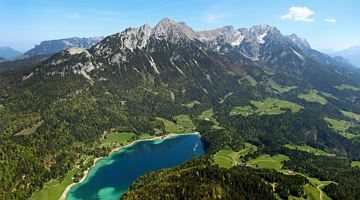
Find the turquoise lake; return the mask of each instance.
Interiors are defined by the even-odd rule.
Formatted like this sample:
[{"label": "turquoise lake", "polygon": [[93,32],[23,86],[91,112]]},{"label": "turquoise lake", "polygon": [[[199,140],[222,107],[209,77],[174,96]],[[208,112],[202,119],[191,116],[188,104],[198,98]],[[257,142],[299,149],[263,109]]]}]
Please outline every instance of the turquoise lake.
[{"label": "turquoise lake", "polygon": [[147,172],[176,166],[196,156],[200,156],[204,154],[203,145],[201,141],[200,135],[190,134],[186,135],[181,135],[163,140],[142,141],[134,144],[134,145],[124,148],[114,153],[110,156],[99,160],[94,167],[90,171],[84,182],[73,186],[67,195],[67,200],[78,200],[82,199],[87,200],[117,200],[136,179]]}]

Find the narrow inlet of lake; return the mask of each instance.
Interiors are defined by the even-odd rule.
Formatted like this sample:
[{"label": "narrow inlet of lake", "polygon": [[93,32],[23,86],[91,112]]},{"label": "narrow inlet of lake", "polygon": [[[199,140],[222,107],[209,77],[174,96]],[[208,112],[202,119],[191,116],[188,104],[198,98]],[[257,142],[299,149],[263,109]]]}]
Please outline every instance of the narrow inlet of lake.
[{"label": "narrow inlet of lake", "polygon": [[98,161],[94,167],[90,170],[88,175],[83,182],[72,187],[68,193],[66,199],[69,200],[78,200],[82,199],[91,200],[117,200],[134,181],[142,175],[148,172],[176,166],[196,156],[200,156],[204,154],[203,144],[202,144],[200,135],[192,134],[181,135],[162,140],[141,141],[131,146],[122,149],[105,158]]}]

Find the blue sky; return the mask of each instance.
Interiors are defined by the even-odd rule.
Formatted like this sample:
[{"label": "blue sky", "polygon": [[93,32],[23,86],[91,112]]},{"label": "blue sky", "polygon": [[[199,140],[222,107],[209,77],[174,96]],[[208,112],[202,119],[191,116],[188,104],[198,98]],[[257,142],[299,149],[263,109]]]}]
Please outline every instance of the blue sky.
[{"label": "blue sky", "polygon": [[0,46],[10,46],[20,50],[25,51],[31,48],[40,41],[78,36],[83,37],[108,35],[119,32],[128,27],[136,27],[146,23],[153,26],[162,18],[168,17],[178,21],[183,21],[196,30],[210,29],[227,25],[232,25],[236,28],[247,27],[257,24],[269,24],[275,26],[284,34],[295,33],[307,39],[314,48],[330,48],[339,50],[350,46],[360,44],[360,0],[354,0],[250,0],[182,0],[176,1],[162,0],[41,0],[0,0]]}]

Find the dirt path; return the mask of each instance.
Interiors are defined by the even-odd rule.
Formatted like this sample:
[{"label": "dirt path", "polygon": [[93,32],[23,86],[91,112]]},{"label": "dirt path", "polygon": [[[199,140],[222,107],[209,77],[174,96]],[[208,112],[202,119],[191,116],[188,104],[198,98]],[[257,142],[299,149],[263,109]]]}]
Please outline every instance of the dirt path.
[{"label": "dirt path", "polygon": [[320,200],[323,200],[323,191],[319,188],[325,185],[323,184],[321,184],[316,187],[319,191],[320,193]]}]

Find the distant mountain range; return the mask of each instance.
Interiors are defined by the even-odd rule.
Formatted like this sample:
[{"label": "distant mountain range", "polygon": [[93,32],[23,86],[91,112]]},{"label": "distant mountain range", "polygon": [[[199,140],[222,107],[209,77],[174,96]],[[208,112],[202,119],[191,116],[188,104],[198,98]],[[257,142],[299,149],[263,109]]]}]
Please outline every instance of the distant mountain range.
[{"label": "distant mountain range", "polygon": [[[83,38],[74,37],[74,38],[61,39],[45,41],[42,42],[38,45],[23,54],[19,52],[9,59],[0,61],[1,62],[0,67],[0,72],[9,71],[20,70],[24,70],[30,68],[34,65],[40,62],[54,54],[64,50],[68,48],[75,47],[89,48],[91,47],[103,39],[103,37],[99,37]],[[7,47],[8,51],[6,52],[10,52],[11,48]],[[2,56],[5,58],[7,57]]]},{"label": "distant mountain range", "polygon": [[359,68],[360,68],[360,45],[356,46],[354,46],[340,51],[331,53],[330,55],[333,56],[340,56],[344,58],[350,62],[350,63]]},{"label": "distant mountain range", "polygon": [[0,62],[3,62],[8,60],[2,57],[0,57]]},{"label": "distant mountain range", "polygon": [[14,49],[10,47],[4,46],[5,47],[0,47],[0,57],[2,57],[8,60],[12,60],[22,55],[23,53]]},{"label": "distant mountain range", "polygon": [[55,53],[59,52],[68,48],[74,47],[89,48],[91,47],[103,39],[103,37],[97,37],[83,38],[73,37],[75,38],[59,39],[55,40],[43,41],[38,45],[35,45],[35,47],[24,53],[24,56],[45,55],[51,55]]}]

